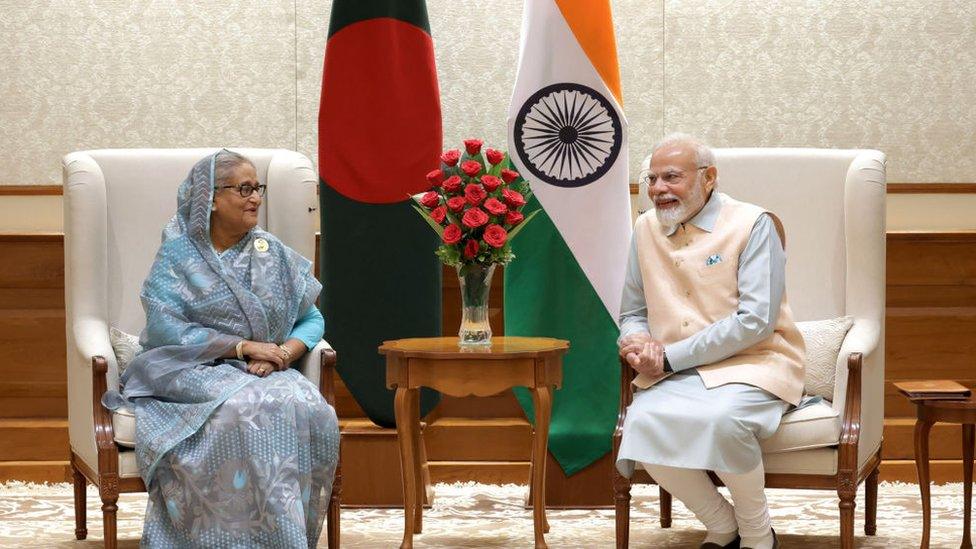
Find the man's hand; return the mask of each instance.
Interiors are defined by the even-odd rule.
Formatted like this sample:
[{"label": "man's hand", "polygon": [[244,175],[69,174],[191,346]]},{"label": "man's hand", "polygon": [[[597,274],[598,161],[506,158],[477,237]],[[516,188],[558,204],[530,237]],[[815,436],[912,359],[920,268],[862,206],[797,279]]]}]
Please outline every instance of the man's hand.
[{"label": "man's hand", "polygon": [[632,353],[639,354],[643,349],[645,344],[653,341],[653,340],[649,332],[636,332],[626,336],[619,342],[619,353],[620,357],[626,359],[627,355]]},{"label": "man's hand", "polygon": [[653,378],[661,377],[664,373],[664,345],[659,341],[652,339],[649,333],[644,332],[626,336],[620,343],[620,354],[635,371]]}]

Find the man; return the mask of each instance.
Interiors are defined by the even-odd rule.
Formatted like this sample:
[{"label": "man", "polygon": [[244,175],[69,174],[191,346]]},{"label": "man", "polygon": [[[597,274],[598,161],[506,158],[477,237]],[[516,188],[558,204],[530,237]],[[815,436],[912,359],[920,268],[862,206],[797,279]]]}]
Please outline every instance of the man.
[{"label": "man", "polygon": [[[666,490],[682,501],[708,529],[702,548],[736,548],[769,549],[779,546],[771,526],[764,491],[764,472],[759,441],[774,434],[784,413],[802,398],[804,342],[794,323],[785,295],[785,257],[781,224],[773,214],[757,206],[737,201],[717,191],[718,174],[710,148],[692,136],[673,134],[654,147],[648,176],[648,191],[656,210],[640,215],[635,226],[621,307],[619,353],[638,373],[634,383],[639,389],[627,413],[617,465],[622,475],[630,477],[637,462]],[[730,490],[734,507],[718,491],[705,473],[713,470]]]}]

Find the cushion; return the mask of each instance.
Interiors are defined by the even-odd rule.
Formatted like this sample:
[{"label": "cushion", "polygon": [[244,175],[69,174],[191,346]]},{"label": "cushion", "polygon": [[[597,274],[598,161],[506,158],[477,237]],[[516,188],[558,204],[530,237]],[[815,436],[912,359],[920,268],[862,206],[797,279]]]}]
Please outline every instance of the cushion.
[{"label": "cushion", "polygon": [[815,449],[785,453],[769,454],[763,454],[764,469],[766,473],[783,474],[799,474],[832,475],[837,474],[838,456],[838,450],[834,448],[819,448]]},{"label": "cushion", "polygon": [[136,452],[133,450],[121,449],[119,453],[119,478],[135,478],[140,477],[140,473],[136,457]]},{"label": "cushion", "polygon": [[784,414],[778,429],[770,438],[763,440],[760,444],[764,454],[770,454],[790,452],[838,445],[841,428],[841,424],[838,411],[833,409],[829,401],[821,401],[794,410]]},{"label": "cushion", "polygon": [[136,355],[142,351],[138,337],[127,333],[112,326],[109,333],[110,337],[110,341],[115,355],[118,367],[118,374],[121,376],[127,366]]},{"label": "cushion", "polygon": [[805,376],[805,385],[804,390],[806,394],[822,397],[829,400],[833,399],[835,381],[836,363],[841,346],[847,333],[853,324],[853,317],[845,316],[828,320],[797,322],[796,325],[802,335],[806,345]]},{"label": "cushion", "polygon": [[134,411],[128,404],[117,409],[112,412],[112,418],[115,442],[120,445],[131,448],[135,448],[135,427],[136,423]]}]

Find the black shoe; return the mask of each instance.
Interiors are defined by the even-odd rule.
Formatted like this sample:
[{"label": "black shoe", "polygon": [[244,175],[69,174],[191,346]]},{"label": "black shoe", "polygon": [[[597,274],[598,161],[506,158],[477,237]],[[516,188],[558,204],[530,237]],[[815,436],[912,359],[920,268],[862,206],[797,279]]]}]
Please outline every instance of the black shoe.
[{"label": "black shoe", "polygon": [[[774,529],[771,529],[773,536],[773,549],[778,549],[779,546],[777,537]],[[740,548],[743,549],[750,549],[752,548],[745,547]]]},{"label": "black shoe", "polygon": [[740,537],[737,535],[735,539],[727,544],[721,546],[715,543],[710,542],[702,544],[699,549],[740,549]]}]

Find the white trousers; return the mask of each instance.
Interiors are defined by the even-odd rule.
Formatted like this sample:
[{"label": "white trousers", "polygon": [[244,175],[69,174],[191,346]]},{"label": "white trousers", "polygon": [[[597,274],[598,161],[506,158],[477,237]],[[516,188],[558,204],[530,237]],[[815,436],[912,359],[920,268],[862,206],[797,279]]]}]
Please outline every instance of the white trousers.
[{"label": "white trousers", "polygon": [[645,469],[659,485],[678,499],[701,521],[709,532],[723,533],[737,531],[742,538],[762,538],[771,533],[771,524],[764,489],[764,469],[761,461],[754,470],[742,474],[716,473],[730,491],[734,506],[721,495],[704,470],[679,468],[650,464],[642,464]]}]

